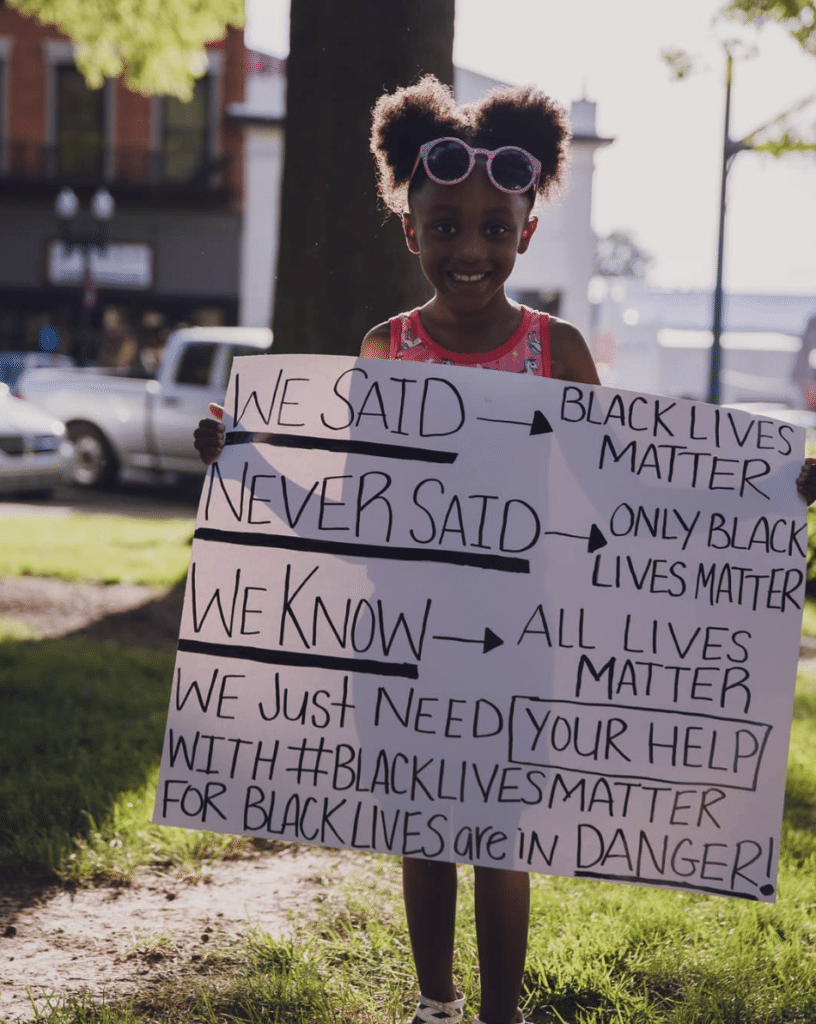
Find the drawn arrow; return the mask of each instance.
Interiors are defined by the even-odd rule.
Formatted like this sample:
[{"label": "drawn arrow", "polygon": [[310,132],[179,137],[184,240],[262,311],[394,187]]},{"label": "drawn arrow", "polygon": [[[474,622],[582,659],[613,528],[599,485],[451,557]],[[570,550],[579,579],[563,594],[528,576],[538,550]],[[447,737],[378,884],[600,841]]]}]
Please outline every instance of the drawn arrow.
[{"label": "drawn arrow", "polygon": [[590,530],[589,536],[581,535],[560,531],[544,531],[548,535],[557,535],[588,541],[587,548],[588,553],[593,553],[608,544],[607,540],[599,528],[594,523]]},{"label": "drawn arrow", "polygon": [[483,638],[476,639],[448,636],[433,636],[434,639],[473,644],[481,644],[483,649],[481,653],[486,653],[504,644],[504,641],[489,628],[485,628]]},{"label": "drawn arrow", "polygon": [[533,414],[532,422],[485,417],[477,417],[477,419],[488,422],[503,423],[529,427],[529,435],[539,435],[553,432],[553,428],[544,414],[536,409]]}]

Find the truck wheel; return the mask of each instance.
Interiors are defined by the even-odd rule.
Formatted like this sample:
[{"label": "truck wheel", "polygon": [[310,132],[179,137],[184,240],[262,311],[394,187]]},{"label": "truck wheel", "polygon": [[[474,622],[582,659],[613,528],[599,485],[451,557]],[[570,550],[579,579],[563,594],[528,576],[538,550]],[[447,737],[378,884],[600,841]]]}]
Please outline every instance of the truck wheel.
[{"label": "truck wheel", "polygon": [[71,472],[72,480],[76,485],[87,488],[100,487],[112,483],[116,476],[117,469],[115,457],[105,437],[94,427],[89,424],[75,423],[68,426],[68,437],[74,446],[74,455]]}]

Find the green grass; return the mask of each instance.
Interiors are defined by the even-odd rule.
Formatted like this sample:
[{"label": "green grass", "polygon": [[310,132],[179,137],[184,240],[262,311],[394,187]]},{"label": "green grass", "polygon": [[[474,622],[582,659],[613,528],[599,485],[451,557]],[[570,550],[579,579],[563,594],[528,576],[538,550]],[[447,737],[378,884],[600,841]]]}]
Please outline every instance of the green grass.
[{"label": "green grass", "polygon": [[29,575],[55,577],[70,580],[91,580],[107,583],[134,583],[162,586],[173,585],[185,576],[189,561],[193,522],[187,519],[154,520],[111,515],[72,515],[62,518],[35,517],[3,519],[3,544],[0,550],[0,577]]},{"label": "green grass", "polygon": [[816,637],[816,600],[808,599],[805,603],[803,611],[802,634],[808,637]]},{"label": "green grass", "polygon": [[[529,951],[524,983],[524,1006],[538,1024],[816,1024],[816,672],[800,672],[792,728],[777,904],[768,905],[689,894],[534,875]],[[33,641],[18,624],[0,620],[0,871],[45,873],[76,882],[126,884],[139,868],[163,869],[241,854],[256,844],[247,839],[150,825],[172,669],[171,656],[81,641]],[[416,986],[400,897],[398,860],[384,857],[365,859],[376,871],[363,887],[349,887],[315,925],[301,924],[292,939],[278,942],[259,932],[231,945],[212,941],[194,964],[165,936],[152,939],[173,966],[173,981],[146,986],[133,1001],[56,1000],[35,1019],[52,1024],[337,1024],[389,1024],[409,1019]],[[191,523],[76,516],[65,520],[6,520],[15,547],[37,557],[0,555],[0,574],[31,573],[77,578],[172,584],[185,574]],[[457,977],[469,996],[468,1014],[477,1013],[478,970],[473,922],[473,872],[462,868],[457,933]],[[816,637],[816,603],[807,602],[803,631]]]},{"label": "green grass", "polygon": [[[524,1002],[528,1018],[540,1024],[614,1024],[811,1024],[816,1018],[816,889],[812,871],[806,877],[786,860],[781,873],[781,902],[768,905],[533,875],[530,943],[524,982]],[[292,1024],[381,1024],[408,1020],[415,991],[412,963],[399,892],[397,861],[382,857],[373,885],[369,874],[365,890],[349,887],[339,907],[320,916],[316,924],[303,924],[292,939],[280,941],[261,934],[209,951],[195,974],[181,956],[176,957],[172,982],[147,988],[134,1000],[101,1008],[69,1000],[45,1018],[52,1024],[164,1022],[168,1024],[245,1022]],[[460,868],[460,897],[456,946],[457,978],[468,995],[467,1020],[477,1012],[478,973],[473,922],[473,872]]]},{"label": "green grass", "polygon": [[[578,880],[533,876],[532,922],[524,992],[525,1005],[536,1024],[653,1024],[812,1024],[816,1019],[816,671],[799,675],[791,742],[778,901],[772,905]],[[171,658],[146,652],[55,641],[8,641],[0,647],[0,697],[5,711],[0,726],[0,803],[4,807],[1,866],[10,869],[47,870],[81,881],[126,882],[139,866],[164,867],[242,853],[251,841],[177,829],[154,829],[149,823],[171,673]],[[339,904],[283,943],[258,933],[231,945],[210,944],[194,968],[169,938],[154,937],[173,966],[173,982],[147,986],[135,1001],[100,1005],[88,1000],[57,1002],[40,1018],[50,1024],[183,1024],[249,1022],[379,1024],[406,1019],[414,992],[413,969],[400,899],[398,861],[384,857],[365,859],[376,871],[363,887],[350,887]],[[462,868],[457,938],[457,977],[470,997],[469,1013],[477,1012],[478,971],[473,923],[473,872]]]},{"label": "green grass", "polygon": [[24,623],[14,619],[0,616],[0,644],[9,640],[20,640],[35,639],[37,635],[36,631]]},{"label": "green grass", "polygon": [[48,872],[78,879],[124,880],[139,866],[184,863],[228,854],[246,847],[248,840],[180,829],[155,828],[150,824],[173,666],[172,656],[88,642],[6,640],[0,647],[0,803],[0,871]]}]

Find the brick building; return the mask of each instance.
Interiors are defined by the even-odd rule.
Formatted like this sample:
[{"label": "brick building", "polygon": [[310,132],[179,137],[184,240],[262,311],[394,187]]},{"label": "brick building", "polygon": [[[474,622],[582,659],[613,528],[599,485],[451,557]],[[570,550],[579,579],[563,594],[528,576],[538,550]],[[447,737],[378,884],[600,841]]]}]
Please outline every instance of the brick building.
[{"label": "brick building", "polygon": [[[121,80],[107,80],[100,90],[88,89],[73,60],[73,44],[53,28],[24,17],[0,3],[0,350],[37,349],[42,326],[55,326],[61,351],[110,363],[129,361],[135,349],[153,352],[176,325],[237,323],[243,174],[242,128],[226,113],[229,106],[243,101],[246,65],[242,31],[229,28],[222,40],[208,47],[209,69],[196,84],[192,101],[185,104],[174,98],[141,96],[127,89]],[[91,216],[92,198],[102,187],[114,198],[115,210],[107,225],[107,246],[88,271],[81,249],[69,250],[59,240],[65,229],[55,210],[55,199],[66,186],[79,198],[79,211],[73,219],[74,233],[96,229]]]},{"label": "brick building", "polygon": [[[594,335],[588,288],[594,273],[596,240],[591,221],[595,154],[614,140],[599,136],[596,130],[596,105],[585,98],[571,103],[571,159],[563,195],[538,209],[539,227],[523,260],[518,260],[507,286],[511,297],[569,320],[590,340]],[[229,113],[245,130],[245,220],[242,238],[242,283],[239,315],[244,325],[266,327],[272,316],[285,136],[286,86],[286,60],[254,54],[249,64],[246,102],[231,105]],[[454,93],[460,104],[476,101],[489,90],[507,84],[472,71],[454,67]]]}]

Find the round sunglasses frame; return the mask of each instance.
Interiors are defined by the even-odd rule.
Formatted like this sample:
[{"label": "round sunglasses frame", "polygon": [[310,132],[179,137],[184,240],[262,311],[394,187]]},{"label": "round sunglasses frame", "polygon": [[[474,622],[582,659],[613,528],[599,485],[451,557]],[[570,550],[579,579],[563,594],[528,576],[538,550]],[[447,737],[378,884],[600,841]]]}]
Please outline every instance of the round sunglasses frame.
[{"label": "round sunglasses frame", "polygon": [[[437,184],[446,185],[456,185],[467,179],[474,169],[477,156],[484,155],[486,159],[486,169],[490,181],[498,190],[511,195],[522,195],[532,187],[537,190],[540,180],[542,168],[541,163],[532,154],[518,146],[506,146],[493,150],[472,147],[457,137],[441,137],[425,143],[421,146],[409,179],[409,184],[421,162],[429,179]],[[496,180],[492,172],[493,161],[496,156],[506,152],[520,153],[531,163],[531,182],[522,189],[512,189],[502,185]],[[441,179],[431,171],[428,165],[428,158],[434,147],[442,143],[455,143],[468,154],[469,162],[466,172],[459,177],[452,179]]]}]

